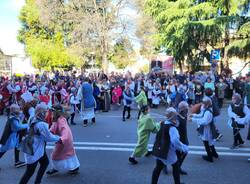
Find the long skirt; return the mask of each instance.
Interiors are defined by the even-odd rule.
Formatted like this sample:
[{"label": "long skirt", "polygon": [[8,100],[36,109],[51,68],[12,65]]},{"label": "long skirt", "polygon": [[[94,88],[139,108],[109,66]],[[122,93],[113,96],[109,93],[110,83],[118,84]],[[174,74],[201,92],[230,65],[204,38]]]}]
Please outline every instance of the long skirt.
[{"label": "long skirt", "polygon": [[51,160],[51,164],[53,169],[55,169],[59,171],[67,171],[76,169],[81,166],[80,165],[79,161],[76,155],[74,155],[64,160]]},{"label": "long skirt", "polygon": [[102,97],[103,98],[101,102],[101,109],[104,111],[109,111],[111,109],[111,105],[109,104],[111,104],[111,100],[110,95],[108,92],[103,92]]},{"label": "long skirt", "polygon": [[81,119],[84,120],[90,120],[95,117],[95,114],[94,107],[92,108],[87,108],[82,110],[81,113]]}]

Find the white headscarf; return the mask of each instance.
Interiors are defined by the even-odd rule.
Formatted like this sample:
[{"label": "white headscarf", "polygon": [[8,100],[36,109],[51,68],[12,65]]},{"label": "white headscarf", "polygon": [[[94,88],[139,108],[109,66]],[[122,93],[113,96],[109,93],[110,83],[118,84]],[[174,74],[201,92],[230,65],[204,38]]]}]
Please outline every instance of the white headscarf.
[{"label": "white headscarf", "polygon": [[21,97],[25,102],[26,103],[33,101],[34,99],[32,95],[29,91],[27,91],[21,95]]}]

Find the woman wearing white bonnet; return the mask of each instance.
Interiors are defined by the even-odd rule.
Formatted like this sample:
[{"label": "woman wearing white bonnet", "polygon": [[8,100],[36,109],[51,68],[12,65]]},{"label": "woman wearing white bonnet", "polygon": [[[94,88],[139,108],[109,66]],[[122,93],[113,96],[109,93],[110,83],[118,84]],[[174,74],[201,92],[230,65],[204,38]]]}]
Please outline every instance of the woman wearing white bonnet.
[{"label": "woman wearing white bonnet", "polygon": [[23,99],[22,109],[24,113],[25,117],[25,121],[29,123],[30,119],[35,116],[35,108],[37,104],[37,102],[29,91],[27,91],[21,95],[22,101]]}]

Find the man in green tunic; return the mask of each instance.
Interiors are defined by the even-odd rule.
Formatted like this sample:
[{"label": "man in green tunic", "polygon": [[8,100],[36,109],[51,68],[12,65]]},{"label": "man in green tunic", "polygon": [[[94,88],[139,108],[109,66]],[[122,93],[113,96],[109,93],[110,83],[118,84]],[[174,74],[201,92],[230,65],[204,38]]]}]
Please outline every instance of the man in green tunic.
[{"label": "man in green tunic", "polygon": [[140,89],[141,89],[141,90],[138,96],[135,97],[135,100],[138,105],[139,109],[138,115],[138,119],[140,118],[141,110],[142,107],[147,105],[148,103],[147,98],[144,87],[142,85]]},{"label": "man in green tunic", "polygon": [[156,133],[159,131],[160,127],[160,123],[155,123],[154,121],[148,113],[149,111],[149,109],[147,105],[143,106],[142,106],[141,110],[142,114],[138,122],[138,130],[137,128],[138,139],[137,144],[134,151],[130,157],[129,156],[129,160],[132,164],[136,164],[139,162],[134,158],[139,157],[146,156],[150,155],[150,152],[148,150],[148,144],[151,132],[152,133]]}]

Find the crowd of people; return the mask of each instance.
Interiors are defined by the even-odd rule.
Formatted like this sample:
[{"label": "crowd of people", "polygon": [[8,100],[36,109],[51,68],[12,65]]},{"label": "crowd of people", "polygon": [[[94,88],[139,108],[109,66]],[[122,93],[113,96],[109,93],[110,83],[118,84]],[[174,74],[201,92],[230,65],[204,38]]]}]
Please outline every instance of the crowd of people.
[{"label": "crowd of people", "polygon": [[[75,116],[79,112],[83,127],[96,123],[95,113],[100,112],[108,112],[113,107],[124,106],[121,116],[122,122],[131,118],[131,110],[133,103],[138,105],[138,141],[134,151],[129,158],[130,164],[138,164],[138,157],[153,155],[156,160],[156,166],[152,175],[152,184],[156,184],[163,168],[167,172],[167,165],[172,165],[175,184],[180,184],[180,174],[188,174],[181,167],[188,151],[187,121],[191,121],[197,124],[197,130],[202,140],[207,154],[202,157],[206,161],[212,162],[220,156],[216,153],[215,142],[223,136],[216,126],[218,117],[226,99],[232,100],[228,107],[229,124],[232,128],[234,140],[232,147],[234,149],[244,144],[240,131],[249,124],[250,88],[250,74],[244,77],[240,76],[234,79],[231,73],[222,72],[220,75],[210,72],[184,73],[170,75],[165,73],[158,73],[138,74],[133,77],[129,72],[125,74],[111,73],[107,76],[104,72],[84,74],[77,76],[75,72],[62,74],[58,72],[39,75],[28,75],[21,77],[13,76],[12,78],[2,77],[0,81],[0,113],[9,116],[0,141],[0,159],[9,149],[14,149],[15,161],[15,166],[20,167],[26,165],[26,170],[19,184],[28,183],[39,162],[40,166],[34,183],[41,183],[42,178],[49,164],[49,160],[45,150],[47,142],[55,142],[55,147],[51,156],[51,169],[46,172],[49,176],[65,169],[71,174],[77,174],[80,164],[73,146],[73,136],[69,125],[76,125]],[[166,120],[158,123],[151,117],[149,111],[151,107],[157,109],[161,104],[167,108],[165,114]],[[151,133],[156,133],[156,138],[152,152],[148,150],[149,137]],[[19,160],[19,151],[25,152],[25,163]],[[250,140],[250,127],[248,138]]]}]

